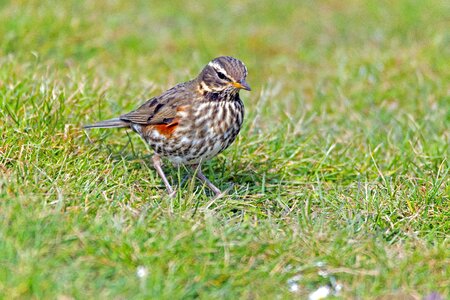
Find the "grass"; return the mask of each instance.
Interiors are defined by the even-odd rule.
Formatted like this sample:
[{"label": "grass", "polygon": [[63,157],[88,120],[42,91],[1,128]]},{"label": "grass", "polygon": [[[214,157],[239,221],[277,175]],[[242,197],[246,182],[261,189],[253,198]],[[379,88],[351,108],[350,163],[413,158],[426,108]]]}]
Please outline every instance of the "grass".
[{"label": "grass", "polygon": [[[342,287],[336,298],[418,299],[433,292],[450,298],[449,124],[450,40],[450,5],[445,1],[284,1],[276,4],[269,1],[211,1],[204,3],[189,1],[58,1],[4,1],[0,3],[0,193],[0,298],[71,299],[100,298],[128,299],[161,298],[243,299],[304,298],[321,286]],[[146,99],[196,75],[211,58],[224,54],[238,57],[247,64],[252,92],[242,94],[247,112],[244,128],[234,145],[205,166],[205,172],[222,190],[235,183],[227,197],[211,202],[210,193],[192,179],[182,186],[175,200],[166,198],[164,187],[149,162],[151,154],[135,134],[117,130],[82,131],[82,125],[130,111]],[[172,182],[176,184],[186,171],[165,166]]]}]

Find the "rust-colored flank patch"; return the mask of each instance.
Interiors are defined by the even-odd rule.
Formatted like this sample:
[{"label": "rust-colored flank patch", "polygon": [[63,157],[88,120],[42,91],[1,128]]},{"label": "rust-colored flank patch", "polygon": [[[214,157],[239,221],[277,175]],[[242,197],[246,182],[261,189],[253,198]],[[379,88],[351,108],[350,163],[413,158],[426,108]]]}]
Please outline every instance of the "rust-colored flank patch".
[{"label": "rust-colored flank patch", "polygon": [[170,137],[173,133],[179,124],[179,120],[178,119],[174,119],[173,122],[172,122],[168,124],[163,124],[153,125],[154,130],[155,129],[161,134],[167,137]]}]

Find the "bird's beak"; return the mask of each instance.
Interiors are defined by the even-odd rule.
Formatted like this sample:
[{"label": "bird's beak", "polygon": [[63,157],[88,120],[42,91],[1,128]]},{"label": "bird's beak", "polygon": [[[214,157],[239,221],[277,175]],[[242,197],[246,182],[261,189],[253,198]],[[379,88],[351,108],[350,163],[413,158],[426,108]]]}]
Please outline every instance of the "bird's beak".
[{"label": "bird's beak", "polygon": [[251,91],[251,89],[248,83],[243,79],[244,80],[242,80],[238,82],[233,82],[232,85],[237,88],[240,89],[244,89],[250,91]]}]

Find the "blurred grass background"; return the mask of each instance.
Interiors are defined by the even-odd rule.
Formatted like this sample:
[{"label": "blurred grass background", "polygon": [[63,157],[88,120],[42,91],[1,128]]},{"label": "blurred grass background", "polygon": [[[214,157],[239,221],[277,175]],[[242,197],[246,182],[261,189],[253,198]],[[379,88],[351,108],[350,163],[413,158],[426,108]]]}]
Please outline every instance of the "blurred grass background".
[{"label": "blurred grass background", "polygon": [[[450,109],[450,5],[448,1],[247,1],[205,1],[0,1],[0,298],[95,298],[304,298],[323,284],[333,286],[335,297],[352,298],[418,299],[434,291],[447,298],[450,294],[449,203],[448,169]],[[197,182],[187,182],[174,200],[167,199],[161,182],[149,164],[150,154],[137,136],[121,131],[82,131],[81,125],[121,114],[179,82],[194,78],[207,62],[218,55],[232,55],[247,63],[251,93],[242,93],[247,112],[244,129],[233,146],[206,166],[207,175],[224,190],[233,181],[236,185],[227,197],[215,202]],[[185,172],[166,166],[172,181],[176,184]]]}]

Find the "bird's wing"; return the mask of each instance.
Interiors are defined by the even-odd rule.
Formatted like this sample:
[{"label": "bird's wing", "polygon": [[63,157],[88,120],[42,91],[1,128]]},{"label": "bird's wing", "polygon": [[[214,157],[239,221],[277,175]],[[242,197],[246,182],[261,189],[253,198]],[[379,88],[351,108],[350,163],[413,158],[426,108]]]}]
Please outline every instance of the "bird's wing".
[{"label": "bird's wing", "polygon": [[192,101],[193,95],[185,88],[185,84],[180,84],[158,96],[150,99],[134,111],[120,116],[120,120],[143,125],[147,125],[168,124],[176,117],[178,109],[182,106],[188,105]]}]

